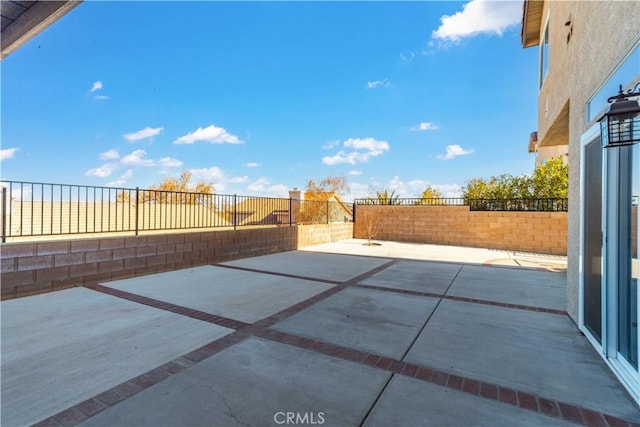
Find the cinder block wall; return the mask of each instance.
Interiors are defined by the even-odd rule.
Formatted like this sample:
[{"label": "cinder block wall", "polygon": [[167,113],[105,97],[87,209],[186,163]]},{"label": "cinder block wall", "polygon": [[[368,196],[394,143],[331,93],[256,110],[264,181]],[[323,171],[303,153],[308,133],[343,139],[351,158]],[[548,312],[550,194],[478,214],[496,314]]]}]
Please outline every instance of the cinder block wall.
[{"label": "cinder block wall", "polygon": [[466,246],[563,255],[567,254],[567,212],[500,212],[470,211],[468,206],[366,206],[358,205],[356,212],[356,220],[354,228],[354,238],[367,238],[365,219],[369,214],[377,218],[378,230],[374,238],[378,240],[388,240]]},{"label": "cinder block wall", "polygon": [[329,243],[341,240],[353,238],[353,223],[331,223],[329,224],[307,225],[302,225],[298,226],[298,247],[302,247],[324,243]]},{"label": "cinder block wall", "polygon": [[20,243],[8,243],[0,245],[1,273],[1,299],[7,299],[78,286],[220,262],[293,250],[299,247],[351,238],[354,224],[344,223],[331,224],[258,228],[246,229],[148,235],[127,237],[106,237]]},{"label": "cinder block wall", "polygon": [[4,299],[61,289],[73,286],[95,283],[225,261],[238,258],[262,255],[296,249],[297,242],[297,227],[292,227],[264,228],[140,236],[134,237],[106,237],[102,238],[3,244],[1,248],[2,275],[0,296]]}]

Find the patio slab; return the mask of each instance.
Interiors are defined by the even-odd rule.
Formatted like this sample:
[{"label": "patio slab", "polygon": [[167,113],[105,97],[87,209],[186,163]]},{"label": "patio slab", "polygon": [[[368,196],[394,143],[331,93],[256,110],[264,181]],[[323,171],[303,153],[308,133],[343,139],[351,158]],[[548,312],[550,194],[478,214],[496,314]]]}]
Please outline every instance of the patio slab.
[{"label": "patio slab", "polygon": [[387,241],[378,241],[380,246],[366,246],[367,239],[348,239],[342,241],[305,247],[303,251],[319,253],[327,253],[410,259],[415,260],[441,261],[470,264],[499,265],[519,267],[526,267],[541,268],[556,271],[566,270],[567,256],[516,252],[504,250],[418,243]]},{"label": "patio slab", "polygon": [[[256,338],[249,338],[153,386],[83,422],[81,426],[167,426],[171,425],[256,426],[284,424],[285,412],[294,412],[311,417],[319,424],[335,426],[355,426],[360,423],[388,380],[390,373],[293,347]],[[319,423],[321,416],[325,422]]]},{"label": "patio slab", "polygon": [[545,426],[575,426],[575,424],[520,409],[512,405],[490,400],[415,379],[396,375],[390,382],[363,425],[367,427],[386,427],[390,426],[409,427],[425,425],[434,426],[458,426],[495,427],[530,426],[534,427]]},{"label": "patio slab", "polygon": [[449,295],[474,298],[512,304],[526,305],[561,310],[565,310],[567,305],[566,288],[566,275],[562,273],[498,267],[475,266],[465,265],[447,293]]},{"label": "patio slab", "polygon": [[372,258],[300,251],[287,252],[228,262],[223,264],[234,266],[272,272],[333,281],[338,282],[343,282],[365,273],[389,261],[390,259]]},{"label": "patio slab", "polygon": [[249,323],[265,318],[301,301],[305,300],[332,287],[333,285],[305,280],[213,266],[198,267],[106,283],[108,287],[129,292],[197,310]]},{"label": "patio slab", "polygon": [[474,378],[564,402],[635,420],[639,419],[637,408],[600,358],[567,316],[453,301],[443,300],[404,361],[429,366],[462,376]]},{"label": "patio slab", "polygon": [[230,329],[131,302],[82,288],[74,288],[56,292],[2,302],[2,409],[1,424],[5,426],[29,425],[78,403],[232,332]]},{"label": "patio slab", "polygon": [[404,295],[364,288],[348,288],[274,325],[273,328],[280,331],[312,338],[393,358],[401,358],[409,348],[439,300],[433,298]]},{"label": "patio slab", "polygon": [[389,288],[408,290],[439,294],[443,294],[451,284],[457,273],[460,271],[461,265],[455,264],[420,261],[401,261],[396,264],[391,266],[359,283],[363,285],[383,286]]}]

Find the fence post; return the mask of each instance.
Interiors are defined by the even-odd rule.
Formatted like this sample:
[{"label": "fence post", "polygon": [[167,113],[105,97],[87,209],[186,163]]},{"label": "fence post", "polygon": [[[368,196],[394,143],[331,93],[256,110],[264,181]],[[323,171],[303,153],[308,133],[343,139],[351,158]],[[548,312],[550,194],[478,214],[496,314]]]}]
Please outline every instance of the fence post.
[{"label": "fence post", "polygon": [[354,200],[352,207],[352,222],[355,223],[356,219],[356,203]]},{"label": "fence post", "polygon": [[6,202],[6,187],[2,186],[2,220],[1,218],[2,223],[1,228],[2,226],[2,243],[6,243],[6,207],[7,209]]},{"label": "fence post", "polygon": [[289,198],[289,226],[293,225],[292,224],[292,207],[293,203],[292,202],[292,198]]},{"label": "fence post", "polygon": [[237,209],[236,194],[234,194],[233,197],[234,210],[233,211],[233,220],[234,230],[237,230]]},{"label": "fence post", "polygon": [[139,187],[136,187],[135,192],[135,236],[138,236],[139,230],[139,224],[138,226],[139,218]]}]

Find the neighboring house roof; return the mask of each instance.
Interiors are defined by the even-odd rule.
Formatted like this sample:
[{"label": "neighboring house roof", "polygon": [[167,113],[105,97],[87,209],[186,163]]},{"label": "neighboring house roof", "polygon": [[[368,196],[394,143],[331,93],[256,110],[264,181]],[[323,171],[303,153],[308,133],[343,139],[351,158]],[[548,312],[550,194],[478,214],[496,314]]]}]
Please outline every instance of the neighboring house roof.
[{"label": "neighboring house roof", "polygon": [[525,0],[523,6],[523,12],[521,32],[521,42],[524,48],[538,45],[540,42],[540,35],[544,2],[543,0]]},{"label": "neighboring house roof", "polygon": [[234,211],[238,215],[237,222],[238,225],[273,225],[289,222],[289,199],[263,198],[247,198],[235,206],[235,211],[232,207],[228,209],[230,221],[233,223],[233,215]]},{"label": "neighboring house roof", "polygon": [[537,131],[533,131],[530,135],[528,147],[528,153],[532,153],[536,152],[537,148],[537,144],[538,140],[537,135]]},{"label": "neighboring house roof", "polygon": [[334,197],[340,199],[335,191],[325,192],[309,191],[305,191],[304,194],[304,200],[325,201],[331,200]]},{"label": "neighboring house roof", "polygon": [[14,1],[2,0],[0,3],[1,25],[1,58],[3,59],[8,55],[14,51],[62,17],[75,7],[82,1]]},{"label": "neighboring house roof", "polygon": [[331,202],[336,203],[349,215],[353,214],[352,213],[351,207],[350,207],[342,201],[337,192],[333,191],[327,192],[316,192],[306,191],[304,194],[304,200],[309,201],[327,201]]},{"label": "neighboring house roof", "polygon": [[[329,221],[343,221],[345,217],[350,218],[352,214],[351,208],[343,202],[335,192],[305,192],[302,209],[296,205],[293,206],[293,211],[290,215],[290,199],[250,197],[246,198],[235,206],[228,209],[227,214],[230,222],[234,223],[234,211],[236,215],[235,222],[239,225],[269,225],[288,224],[290,219],[295,219],[296,212],[310,212],[305,206],[304,202],[331,202],[331,209]],[[313,210],[311,206],[308,208]],[[326,212],[323,208],[322,212]]]}]

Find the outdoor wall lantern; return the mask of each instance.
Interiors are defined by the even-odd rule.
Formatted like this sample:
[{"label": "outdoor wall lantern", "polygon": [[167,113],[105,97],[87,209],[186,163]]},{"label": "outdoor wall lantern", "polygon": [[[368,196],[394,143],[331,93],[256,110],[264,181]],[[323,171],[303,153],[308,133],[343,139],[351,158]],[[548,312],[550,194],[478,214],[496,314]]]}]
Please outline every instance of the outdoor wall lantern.
[{"label": "outdoor wall lantern", "polygon": [[600,120],[602,144],[603,148],[607,148],[630,145],[640,142],[640,106],[637,100],[632,100],[628,98],[640,97],[640,83],[633,89],[629,89],[625,94],[621,85],[618,95],[610,97],[607,101],[612,104],[609,109]]}]

